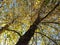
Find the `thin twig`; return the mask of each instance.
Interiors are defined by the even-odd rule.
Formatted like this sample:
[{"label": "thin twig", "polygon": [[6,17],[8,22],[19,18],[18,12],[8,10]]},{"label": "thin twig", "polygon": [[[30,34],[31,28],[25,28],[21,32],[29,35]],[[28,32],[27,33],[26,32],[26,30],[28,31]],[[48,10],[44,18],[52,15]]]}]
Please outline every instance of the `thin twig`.
[{"label": "thin twig", "polygon": [[59,22],[40,22],[43,23],[49,23],[60,24]]},{"label": "thin twig", "polygon": [[44,34],[40,32],[36,32],[34,33],[38,33],[46,37],[52,41],[57,45],[58,45],[57,42]]},{"label": "thin twig", "polygon": [[6,29],[7,31],[11,31],[15,33],[17,33],[21,38],[21,34],[18,32],[14,30]]}]

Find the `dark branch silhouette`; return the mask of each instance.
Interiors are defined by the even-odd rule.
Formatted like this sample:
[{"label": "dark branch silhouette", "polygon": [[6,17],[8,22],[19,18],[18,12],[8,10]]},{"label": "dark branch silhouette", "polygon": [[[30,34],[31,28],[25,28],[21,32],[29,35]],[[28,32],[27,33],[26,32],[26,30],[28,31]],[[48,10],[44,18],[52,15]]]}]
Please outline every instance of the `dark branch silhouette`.
[{"label": "dark branch silhouette", "polygon": [[11,25],[18,17],[18,16],[15,18],[10,22],[0,29],[0,33],[1,35],[2,31],[6,29],[6,30],[15,32],[16,33],[21,36],[19,33],[14,30],[10,30],[8,29],[9,25]]},{"label": "dark branch silhouette", "polygon": [[21,37],[20,33],[14,30],[12,30],[8,29],[9,25],[11,25],[18,17],[18,16],[15,18],[10,22],[0,29],[1,34],[3,30],[11,31],[15,33],[16,33]]},{"label": "dark branch silhouette", "polygon": [[18,32],[14,30],[6,29],[7,31],[11,31],[15,33],[17,33],[21,38],[21,34]]},{"label": "dark branch silhouette", "polygon": [[43,23],[51,23],[56,24],[60,24],[59,22],[40,22]]},{"label": "dark branch silhouette", "polygon": [[52,41],[57,45],[58,45],[56,41],[51,38],[40,32],[36,32],[34,33],[38,33],[46,37],[50,40]]},{"label": "dark branch silhouette", "polygon": [[49,13],[50,14],[59,6],[60,2],[58,2],[55,6],[45,17],[41,19],[41,21],[45,19],[47,16],[48,18]]},{"label": "dark branch silhouette", "polygon": [[39,14],[40,15],[38,12],[38,17],[37,18],[34,22],[30,27],[26,33],[19,39],[16,45],[28,45],[29,42],[31,38],[34,34],[35,30],[39,27],[36,26],[49,15],[49,14],[55,10],[55,7],[56,9],[59,5],[59,3],[57,3],[53,9],[43,18],[40,20]]}]

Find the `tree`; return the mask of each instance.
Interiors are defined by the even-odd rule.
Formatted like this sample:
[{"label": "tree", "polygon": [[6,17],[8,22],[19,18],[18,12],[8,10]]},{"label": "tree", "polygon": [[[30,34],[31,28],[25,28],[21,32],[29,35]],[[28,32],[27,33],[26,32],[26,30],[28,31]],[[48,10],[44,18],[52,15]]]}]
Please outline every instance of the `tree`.
[{"label": "tree", "polygon": [[[45,37],[47,37],[50,40],[52,41],[51,43],[50,42],[48,44],[44,43],[44,40],[43,40],[42,45],[54,45],[55,44],[55,45],[60,45],[55,40],[54,38],[52,39],[52,38],[50,38],[51,36],[46,36],[45,33],[43,32],[45,28],[46,30],[50,30],[51,28],[57,29],[56,27],[53,26],[50,26],[48,24],[51,24],[54,25],[54,24],[57,24],[60,25],[60,23],[59,22],[60,20],[58,19],[57,21],[56,18],[54,20],[51,20],[51,22],[48,21],[48,19],[50,17],[50,15],[54,15],[52,17],[58,14],[58,13],[57,14],[51,14],[55,12],[55,10],[58,10],[59,7],[59,4],[60,2],[59,1],[55,2],[53,1],[53,3],[51,3],[51,0],[49,4],[47,4],[49,1],[48,0],[40,0],[39,2],[38,0],[34,0],[32,1],[32,0],[30,2],[33,2],[31,4],[30,3],[28,9],[30,9],[31,12],[27,12],[25,11],[26,9],[24,9],[25,7],[27,8],[26,6],[27,6],[28,4],[27,4],[27,1],[24,2],[24,4],[23,1],[21,1],[21,5],[23,4],[23,6],[21,6],[21,8],[20,7],[16,9],[16,4],[15,4],[16,2],[13,2],[13,6],[12,6],[13,8],[10,7],[11,9],[13,9],[13,13],[12,10],[11,10],[11,13],[8,12],[10,15],[6,15],[7,16],[7,20],[8,20],[4,26],[2,26],[2,28],[0,30],[2,30],[0,31],[1,33],[6,30],[10,32],[11,31],[18,34],[21,37],[19,39],[17,42],[16,45],[28,45],[29,42],[31,40],[32,37],[35,37],[33,36],[35,33],[41,34],[42,38],[45,39]],[[28,21],[25,24],[29,25],[29,27],[27,28],[27,31],[25,30],[26,32],[21,36],[21,34],[22,32],[20,31],[20,32],[17,32],[18,29],[20,30],[19,28],[22,28],[19,26],[24,23],[23,22],[25,22],[25,20],[23,20],[24,19],[24,17],[28,17],[28,15],[31,16],[32,18],[31,18],[32,23],[30,23],[30,25],[29,24],[27,24]],[[15,27],[15,29],[14,28],[11,29],[11,25],[15,25],[14,27]],[[20,5],[17,5],[17,7],[20,6]],[[22,15],[19,15],[20,12]],[[43,26],[46,25],[46,28]],[[46,8],[46,12],[44,8]],[[18,24],[16,22],[20,22]],[[39,31],[37,32],[37,28]],[[51,5],[52,7],[48,6]],[[17,2],[20,2],[19,0]],[[6,12],[3,12],[3,13],[6,13]],[[42,30],[41,27],[43,27]],[[51,35],[51,34],[48,34],[48,35]],[[34,3],[36,3],[35,5]],[[8,5],[7,7],[9,7]],[[34,12],[33,14],[32,12]],[[42,12],[44,13],[42,14]],[[56,22],[54,20],[56,20]],[[41,24],[43,24],[42,26]],[[50,27],[50,29],[48,27]],[[36,34],[36,36],[38,35]],[[53,44],[52,42],[54,42]],[[33,1],[36,1],[36,2]],[[20,4],[20,3],[17,3]],[[44,7],[47,6],[47,7]],[[29,10],[26,10],[29,11]],[[58,33],[59,31],[57,32]],[[45,3],[43,4],[43,3]],[[55,4],[55,3],[57,3]],[[55,5],[53,6],[53,5]],[[19,10],[19,9],[21,9]],[[14,10],[16,10],[14,11]],[[17,12],[17,11],[19,11]],[[60,12],[58,11],[58,12]],[[22,12],[24,12],[22,13]],[[22,15],[24,15],[22,16]],[[56,17],[58,17],[56,16]],[[18,20],[18,19],[20,19]],[[9,22],[7,23],[7,22]],[[16,25],[18,25],[16,26]],[[53,29],[51,31],[52,31]],[[36,39],[38,39],[36,38]],[[38,41],[36,40],[36,41]],[[36,43],[38,43],[36,42]],[[28,1],[29,2],[29,1]],[[13,6],[14,6],[14,7]],[[24,6],[24,7],[23,7]],[[50,8],[49,8],[50,7]],[[18,10],[17,9],[18,9]],[[44,9],[44,10],[43,10]],[[18,14],[17,14],[18,13]],[[28,14],[29,13],[29,14]],[[24,16],[24,17],[23,17]],[[59,18],[60,18],[60,17]],[[8,18],[9,18],[9,19]],[[50,19],[51,19],[51,18]],[[53,18],[52,19],[53,19]],[[12,20],[11,20],[12,19]],[[59,21],[58,20],[59,20]],[[14,23],[15,23],[15,24]],[[16,25],[15,25],[16,24]],[[41,25],[41,26],[40,25]],[[10,26],[10,27],[9,27]],[[18,26],[18,27],[17,26]],[[60,27],[60,26],[59,27]],[[16,28],[17,27],[17,28]],[[43,29],[44,28],[44,29]],[[47,29],[46,29],[47,28]],[[40,30],[41,29],[41,30]],[[51,33],[51,32],[50,32]],[[57,40],[57,39],[56,39]],[[52,44],[51,44],[52,43]],[[37,44],[36,45],[37,45]]]}]

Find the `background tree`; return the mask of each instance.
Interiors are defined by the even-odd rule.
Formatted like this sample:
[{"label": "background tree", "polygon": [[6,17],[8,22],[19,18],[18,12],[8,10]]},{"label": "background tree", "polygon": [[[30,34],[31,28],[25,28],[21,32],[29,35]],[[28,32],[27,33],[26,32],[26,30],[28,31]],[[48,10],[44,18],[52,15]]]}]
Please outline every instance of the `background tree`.
[{"label": "background tree", "polygon": [[59,5],[60,1],[58,0],[9,0],[11,1],[7,0],[3,0],[5,1],[0,2],[1,3],[0,6],[1,4],[0,13],[0,26],[1,24],[0,29],[0,44],[3,45],[60,45],[59,43],[60,41],[60,34],[59,36],[60,32],[59,30],[60,28],[60,14],[59,16],[60,12],[60,7],[59,9],[60,5],[60,3]]}]

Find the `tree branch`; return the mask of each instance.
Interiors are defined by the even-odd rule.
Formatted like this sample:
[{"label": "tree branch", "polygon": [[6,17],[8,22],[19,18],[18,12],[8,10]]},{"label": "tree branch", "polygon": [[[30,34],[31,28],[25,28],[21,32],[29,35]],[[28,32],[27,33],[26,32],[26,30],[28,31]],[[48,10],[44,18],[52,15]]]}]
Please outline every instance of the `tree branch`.
[{"label": "tree branch", "polygon": [[43,23],[49,23],[60,24],[59,22],[40,22]]},{"label": "tree branch", "polygon": [[40,32],[36,32],[34,33],[38,33],[46,37],[52,41],[57,45],[58,45],[57,42],[44,34]]},{"label": "tree branch", "polygon": [[21,38],[21,34],[18,32],[14,30],[6,29],[7,31],[11,31],[15,33],[17,33]]},{"label": "tree branch", "polygon": [[11,25],[18,17],[18,16],[15,18],[10,22],[0,29],[0,32],[1,34],[4,29],[8,29],[9,25]]},{"label": "tree branch", "polygon": [[45,19],[47,16],[48,18],[49,13],[50,14],[59,6],[60,2],[58,2],[55,6],[46,16],[41,19],[41,21]]}]

